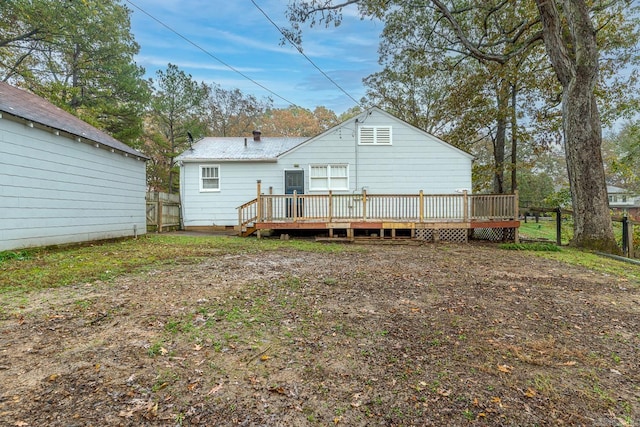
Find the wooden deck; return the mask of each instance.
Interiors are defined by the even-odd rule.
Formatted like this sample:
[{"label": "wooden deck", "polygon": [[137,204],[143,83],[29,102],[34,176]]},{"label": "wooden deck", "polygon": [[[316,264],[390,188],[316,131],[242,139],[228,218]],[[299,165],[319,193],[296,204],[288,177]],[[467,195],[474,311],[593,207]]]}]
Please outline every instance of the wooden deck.
[{"label": "wooden deck", "polygon": [[422,191],[417,194],[390,195],[361,193],[349,194],[291,194],[285,195],[261,194],[259,187],[257,198],[238,207],[238,232],[246,236],[256,233],[259,238],[263,230],[297,231],[306,230],[316,230],[324,233],[327,238],[339,238],[351,240],[358,238],[404,238],[436,241],[441,240],[464,242],[474,238],[489,240],[518,241],[518,195],[470,195],[466,193],[441,195],[426,195]]}]

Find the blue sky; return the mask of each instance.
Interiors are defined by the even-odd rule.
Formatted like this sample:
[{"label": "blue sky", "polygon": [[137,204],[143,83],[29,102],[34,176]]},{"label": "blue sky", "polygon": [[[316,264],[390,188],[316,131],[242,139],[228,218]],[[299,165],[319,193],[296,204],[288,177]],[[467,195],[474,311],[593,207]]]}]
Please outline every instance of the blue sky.
[{"label": "blue sky", "polygon": [[[141,48],[135,62],[146,68],[147,77],[154,77],[157,69],[166,69],[168,63],[176,64],[199,82],[216,83],[229,90],[238,88],[244,93],[261,98],[271,96],[276,107],[287,107],[288,103],[265,90],[233,71],[140,11],[137,6],[216,57],[290,102],[312,110],[321,104],[339,114],[356,105],[353,101],[323,75],[289,44],[280,45],[281,35],[273,24],[248,0],[122,0],[132,12],[131,19],[132,31]],[[343,11],[345,18],[339,27],[304,28],[303,50],[306,55],[352,97],[358,100],[366,93],[361,79],[379,70],[377,50],[382,23],[367,19],[361,20],[355,8],[348,8]],[[284,13],[289,0],[254,0],[280,28],[286,28],[288,23]]]}]

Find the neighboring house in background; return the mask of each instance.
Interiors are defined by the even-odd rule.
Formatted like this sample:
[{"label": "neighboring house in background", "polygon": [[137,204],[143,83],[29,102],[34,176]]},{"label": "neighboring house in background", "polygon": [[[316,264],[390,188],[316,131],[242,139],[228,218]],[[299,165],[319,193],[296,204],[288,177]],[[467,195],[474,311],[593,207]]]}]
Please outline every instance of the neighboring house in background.
[{"label": "neighboring house in background", "polygon": [[615,186],[609,185],[608,184],[607,189],[609,203],[609,207],[616,213],[622,214],[626,213],[634,219],[640,219],[640,195],[634,193],[626,189]]},{"label": "neighboring house in background", "polygon": [[0,81],[0,250],[5,250],[80,242],[144,234],[146,230],[146,209],[145,202],[146,180],[146,156],[39,97]]},{"label": "neighboring house in background", "polygon": [[175,159],[181,167],[180,188],[183,211],[183,222],[185,229],[202,229],[220,227],[238,226],[238,207],[256,198],[258,179],[263,192],[278,194],[327,194],[330,190],[334,194],[361,194],[363,190],[370,194],[417,194],[421,189],[426,194],[449,194],[472,189],[472,166],[473,156],[377,108],[373,108],[313,138],[277,138],[261,137],[259,132],[254,132],[253,138],[203,138]]}]

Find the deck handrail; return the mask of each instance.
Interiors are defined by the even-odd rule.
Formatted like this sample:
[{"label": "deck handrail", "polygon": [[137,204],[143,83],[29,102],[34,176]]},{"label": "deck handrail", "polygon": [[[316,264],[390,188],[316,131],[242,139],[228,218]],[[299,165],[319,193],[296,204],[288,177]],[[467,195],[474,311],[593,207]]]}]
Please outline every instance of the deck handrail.
[{"label": "deck handrail", "polygon": [[238,207],[238,223],[242,230],[251,224],[256,222],[258,218],[257,211],[258,199],[256,198]]},{"label": "deck handrail", "polygon": [[506,220],[518,219],[518,193],[512,194],[469,194],[465,192],[458,194],[424,194],[422,190],[417,194],[370,194],[365,191],[361,193],[335,194],[330,191],[326,194],[260,194],[253,200],[238,207],[239,226],[243,228],[259,222],[308,222],[317,221],[330,222],[353,221],[398,221],[419,223],[444,221],[455,222]]}]

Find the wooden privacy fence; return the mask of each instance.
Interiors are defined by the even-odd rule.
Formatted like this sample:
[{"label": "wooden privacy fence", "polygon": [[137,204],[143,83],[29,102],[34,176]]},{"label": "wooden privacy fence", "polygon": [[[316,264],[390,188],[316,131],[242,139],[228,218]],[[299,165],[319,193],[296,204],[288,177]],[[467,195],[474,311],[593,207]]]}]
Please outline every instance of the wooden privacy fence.
[{"label": "wooden privacy fence", "polygon": [[181,222],[180,211],[181,213],[180,196],[177,194],[171,194],[160,192],[147,192],[146,197],[146,215],[147,231],[161,232],[180,228]]},{"label": "wooden privacy fence", "polygon": [[305,222],[320,221],[325,222],[348,221],[402,221],[419,223],[424,222],[456,222],[485,221],[508,219],[518,219],[517,195],[470,195],[466,193],[442,195],[427,195],[421,191],[417,194],[387,195],[369,194],[365,192],[352,194],[333,194],[330,190],[329,194],[296,194],[278,195],[258,193],[257,198],[243,205],[238,208],[238,220],[241,228],[262,222]]}]

